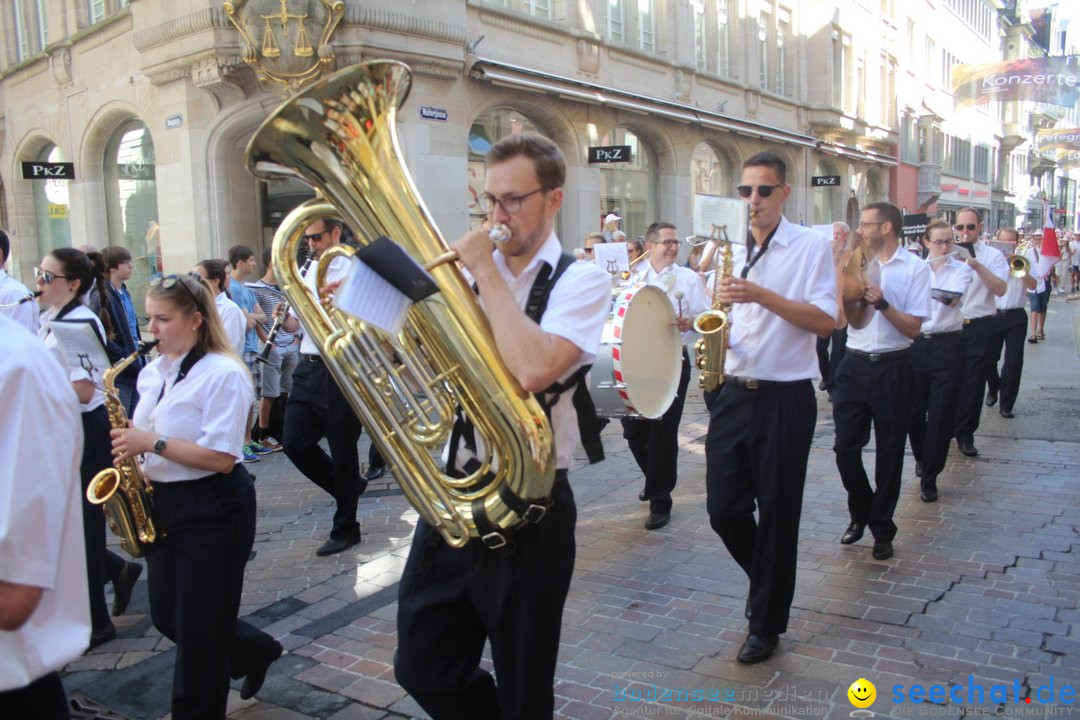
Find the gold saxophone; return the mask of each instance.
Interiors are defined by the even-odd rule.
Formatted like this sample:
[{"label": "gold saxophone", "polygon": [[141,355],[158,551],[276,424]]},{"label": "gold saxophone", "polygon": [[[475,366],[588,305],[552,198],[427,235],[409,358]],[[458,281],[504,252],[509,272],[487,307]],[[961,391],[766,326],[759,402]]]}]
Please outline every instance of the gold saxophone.
[{"label": "gold saxophone", "polygon": [[[713,391],[725,381],[724,366],[730,330],[731,304],[720,303],[720,288],[722,280],[732,275],[732,255],[731,242],[721,227],[714,225],[711,239],[717,243],[720,256],[719,266],[714,277],[713,298],[711,308],[698,315],[694,320],[693,329],[702,336],[695,344],[696,365],[700,372],[700,387],[706,391]],[[724,239],[719,238],[722,232]]]},{"label": "gold saxophone", "polygon": [[[347,69],[314,83],[277,109],[255,134],[246,150],[249,170],[262,179],[292,176],[313,185],[322,196],[301,206],[285,218],[273,241],[273,259],[282,289],[312,340],[317,344],[327,366],[414,507],[455,548],[478,536],[491,548],[505,544],[505,534],[524,523],[541,519],[554,481],[553,437],[547,417],[532,395],[524,391],[500,359],[488,321],[418,193],[401,156],[394,127],[396,111],[408,94],[412,74],[403,63],[373,60]],[[308,224],[327,217],[343,218],[364,245],[382,236],[392,239],[431,273],[439,292],[411,306],[403,330],[393,335],[369,326],[333,307],[324,308],[303,285],[295,259],[297,245]],[[478,469],[462,478],[447,474],[437,456],[454,424],[456,407],[470,420],[486,449]],[[315,269],[318,287],[323,287],[329,260],[353,250],[339,245],[322,254]]]},{"label": "gold saxophone", "polygon": [[[163,534],[155,526],[152,516],[152,487],[143,474],[138,459],[131,457],[97,473],[87,488],[86,497],[91,504],[101,506],[111,531],[120,538],[123,549],[134,558],[142,557],[147,547]],[[157,340],[141,344],[136,351],[108,369],[103,374],[107,410],[111,429],[128,428],[128,417],[115,385],[115,378],[141,355],[146,354],[157,344]]]}]

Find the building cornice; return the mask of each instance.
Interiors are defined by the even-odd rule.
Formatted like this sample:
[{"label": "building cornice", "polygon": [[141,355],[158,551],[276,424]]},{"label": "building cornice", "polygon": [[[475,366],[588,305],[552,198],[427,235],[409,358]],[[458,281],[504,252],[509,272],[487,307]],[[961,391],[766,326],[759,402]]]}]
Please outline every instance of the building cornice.
[{"label": "building cornice", "polygon": [[371,29],[382,30],[460,44],[464,44],[468,34],[464,25],[458,24],[359,5],[347,4],[343,21],[343,25],[351,25]]},{"label": "building cornice", "polygon": [[178,17],[139,31],[135,33],[134,43],[136,50],[143,51],[208,30],[218,29],[231,27],[224,11],[221,7],[212,7],[196,11],[184,16]]}]

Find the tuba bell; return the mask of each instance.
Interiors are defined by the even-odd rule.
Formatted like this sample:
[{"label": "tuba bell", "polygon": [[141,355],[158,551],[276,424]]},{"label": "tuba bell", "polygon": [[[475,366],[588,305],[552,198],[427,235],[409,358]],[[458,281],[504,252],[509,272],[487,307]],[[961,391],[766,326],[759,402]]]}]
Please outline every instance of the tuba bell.
[{"label": "tuba bell", "polygon": [[[248,170],[263,180],[291,176],[315,187],[321,196],[290,212],[274,236],[273,259],[284,294],[319,348],[327,366],[413,506],[455,548],[478,536],[491,548],[506,544],[505,535],[524,523],[542,519],[555,477],[553,438],[548,418],[533,396],[523,390],[500,358],[488,322],[461,271],[446,259],[453,256],[418,193],[401,156],[395,132],[396,111],[408,95],[412,75],[404,63],[373,60],[348,68],[311,85],[278,108],[255,133],[247,149]],[[341,218],[365,245],[384,235],[399,244],[417,263],[429,269],[439,292],[411,306],[403,329],[395,335],[373,328],[337,309],[323,307],[303,283],[294,257],[306,225],[325,217]],[[444,471],[438,457],[459,411],[475,426],[480,466],[462,478]],[[344,246],[330,248],[313,268],[321,288],[330,259],[353,251]]]}]

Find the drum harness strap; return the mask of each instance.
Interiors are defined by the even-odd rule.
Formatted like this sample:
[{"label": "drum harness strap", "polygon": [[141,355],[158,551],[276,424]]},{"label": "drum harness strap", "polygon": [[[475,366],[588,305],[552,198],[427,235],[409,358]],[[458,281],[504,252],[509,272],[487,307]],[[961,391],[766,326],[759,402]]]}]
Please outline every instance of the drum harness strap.
[{"label": "drum harness strap", "polygon": [[[591,365],[583,365],[563,382],[556,382],[534,396],[550,421],[552,408],[562,394],[573,389],[572,401],[577,412],[579,433],[590,464],[598,463],[605,458],[600,435],[603,425],[597,416],[585,379]],[[538,325],[546,309],[552,288],[564,272],[577,259],[567,253],[562,253],[553,274],[549,263],[543,262],[530,292],[524,313]],[[450,436],[447,469],[448,474],[455,472],[459,443],[464,440],[465,448],[474,452],[477,448],[473,424],[461,415],[460,408]],[[542,519],[552,500],[528,503],[503,484],[499,490],[500,499],[524,521],[535,523]],[[483,499],[476,499],[472,505],[472,514],[482,541],[492,550],[508,546],[508,538],[489,521]],[[461,470],[470,475],[480,467],[480,462],[473,456],[461,464]],[[493,476],[489,473],[486,482],[490,482]]]}]

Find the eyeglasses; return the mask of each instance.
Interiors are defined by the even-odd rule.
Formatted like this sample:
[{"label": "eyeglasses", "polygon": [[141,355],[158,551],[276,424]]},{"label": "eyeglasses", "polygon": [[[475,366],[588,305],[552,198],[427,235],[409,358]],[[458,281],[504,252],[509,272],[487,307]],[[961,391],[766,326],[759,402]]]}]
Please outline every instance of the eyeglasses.
[{"label": "eyeglasses", "polygon": [[954,227],[955,230],[960,231],[968,230],[969,231],[973,231],[977,229],[977,225],[972,223],[965,224],[967,225],[961,224],[956,224]]},{"label": "eyeglasses", "polygon": [[937,246],[945,246],[953,244],[953,239],[946,239],[944,240],[932,240],[928,242],[931,244]]},{"label": "eyeglasses", "polygon": [[35,267],[33,271],[36,280],[39,279],[46,285],[50,284],[55,279],[76,279],[69,276],[59,275],[42,269],[39,267]]},{"label": "eyeglasses", "polygon": [[150,287],[168,290],[173,288],[178,284],[184,288],[195,304],[196,308],[201,311],[203,305],[193,290],[189,287],[185,278],[198,279],[200,290],[202,287],[202,277],[196,273],[192,272],[184,275],[173,274],[156,278],[150,282]]},{"label": "eyeglasses", "polygon": [[324,229],[323,231],[316,233],[309,234],[305,234],[302,236],[302,240],[309,243],[318,240],[330,231],[329,229]]},{"label": "eyeglasses", "polygon": [[668,247],[680,245],[680,241],[677,239],[667,239],[665,240],[658,240],[648,241],[654,244],[668,246]]},{"label": "eyeglasses", "polygon": [[[780,188],[784,186],[783,184],[778,184],[774,185],[757,185],[756,189],[760,197],[765,198],[770,197],[774,189]],[[744,198],[750,198],[756,186],[745,185],[741,185],[736,188],[740,196]]]},{"label": "eyeglasses", "polygon": [[514,214],[520,211],[523,201],[536,193],[542,192],[551,189],[549,186],[543,186],[535,190],[521,195],[496,198],[488,193],[485,193],[479,196],[479,201],[482,208],[486,213],[492,213],[497,205],[501,207],[508,214]]},{"label": "eyeglasses", "polygon": [[587,247],[583,250],[587,253],[592,253],[594,252],[594,248],[590,247]]}]

